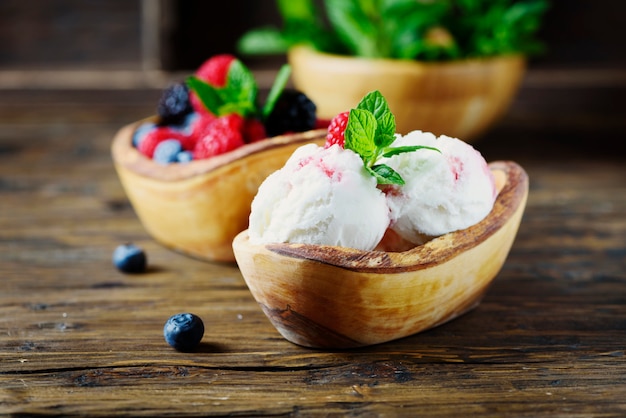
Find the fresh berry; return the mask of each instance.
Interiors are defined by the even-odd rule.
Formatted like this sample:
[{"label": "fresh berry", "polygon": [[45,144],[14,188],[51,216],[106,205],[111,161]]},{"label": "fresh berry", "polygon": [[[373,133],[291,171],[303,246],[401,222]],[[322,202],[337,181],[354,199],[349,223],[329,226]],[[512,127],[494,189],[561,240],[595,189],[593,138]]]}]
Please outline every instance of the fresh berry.
[{"label": "fresh berry", "polygon": [[185,135],[192,135],[193,127],[195,123],[200,117],[198,113],[192,111],[185,116],[182,121],[178,123],[169,125],[174,129],[179,131]]},{"label": "fresh berry", "polygon": [[186,163],[189,162],[193,160],[193,153],[190,151],[182,151],[177,154],[176,158],[176,162],[182,163]]},{"label": "fresh berry", "polygon": [[[224,87],[227,82],[228,73],[231,63],[237,58],[229,54],[220,54],[212,57],[205,61],[198,69],[195,74],[200,79],[215,87]],[[191,92],[190,97],[190,101],[194,110],[201,114],[208,115],[212,115],[195,93]]]},{"label": "fresh berry", "polygon": [[113,253],[112,260],[114,265],[121,271],[127,273],[140,273],[145,271],[146,269],[147,260],[145,252],[139,247],[131,243],[127,243],[117,247]]},{"label": "fresh berry", "polygon": [[200,317],[191,313],[180,313],[172,316],[168,319],[164,326],[163,333],[165,339],[168,344],[179,351],[192,351],[200,342],[204,334],[204,324]]},{"label": "fresh berry", "polygon": [[175,139],[168,139],[159,143],[154,150],[153,159],[155,162],[166,165],[177,161],[177,156],[183,149],[180,141]]},{"label": "fresh berry", "polygon": [[343,148],[345,141],[345,131],[347,124],[349,115],[349,111],[347,111],[339,114],[334,117],[329,124],[326,139],[325,148],[329,148],[331,146],[336,144]]},{"label": "fresh berry", "polygon": [[197,118],[192,122],[191,129],[191,136],[195,136],[196,140],[205,134],[208,130],[210,126],[217,118],[211,114],[199,114]]},{"label": "fresh berry", "polygon": [[159,143],[169,139],[173,139],[181,141],[181,142],[186,140],[185,136],[180,132],[170,128],[171,127],[158,127],[147,133],[142,141],[138,144],[138,150],[144,155],[149,158],[153,158],[154,152]]},{"label": "fresh berry", "polygon": [[232,150],[244,145],[243,135],[242,134],[243,118],[237,114],[230,115],[221,117],[215,120],[198,140],[194,149],[194,159],[201,159],[216,156]]},{"label": "fresh berry", "polygon": [[186,84],[181,82],[172,85],[164,90],[158,104],[157,111],[161,125],[170,125],[182,123],[187,115],[193,111],[189,96],[189,90]]},{"label": "fresh berry", "polygon": [[247,143],[255,142],[266,138],[267,136],[263,123],[259,120],[255,118],[247,118],[244,122],[242,129],[244,141]]},{"label": "fresh berry", "polygon": [[231,64],[236,58],[235,56],[228,54],[220,54],[213,56],[204,62],[198,69],[195,74],[200,79],[215,87],[225,87],[227,80],[228,72]]},{"label": "fresh berry", "polygon": [[284,90],[276,103],[273,109],[265,121],[265,128],[269,137],[292,132],[303,132],[314,128],[317,120],[316,113],[316,105],[302,92],[295,90]]},{"label": "fresh berry", "polygon": [[133,146],[137,148],[142,141],[148,133],[156,128],[155,124],[151,122],[145,122],[138,126],[134,132],[132,138],[132,142]]}]

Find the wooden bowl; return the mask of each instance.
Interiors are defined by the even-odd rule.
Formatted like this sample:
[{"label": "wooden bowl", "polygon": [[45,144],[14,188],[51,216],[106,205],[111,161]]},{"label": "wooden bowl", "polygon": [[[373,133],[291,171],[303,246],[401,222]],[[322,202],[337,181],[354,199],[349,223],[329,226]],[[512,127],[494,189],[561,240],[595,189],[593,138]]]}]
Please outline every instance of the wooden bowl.
[{"label": "wooden bowl", "polygon": [[364,251],[340,247],[282,243],[261,245],[251,245],[246,230],[237,235],[233,243],[237,263],[252,294],[268,318],[284,338],[298,345],[316,348],[344,349],[371,345],[402,338],[447,322],[477,306],[488,286],[500,270],[512,245],[522,218],[528,193],[528,177],[520,166],[512,162],[495,162],[490,164],[499,192],[493,210],[483,221],[469,228],[435,238],[425,244],[403,252]]},{"label": "wooden bowl", "polygon": [[318,116],[323,119],[330,119],[339,113],[354,108],[365,94],[373,90],[379,90],[387,100],[396,118],[398,132],[404,134],[416,129],[459,138],[468,143],[480,136],[505,113],[516,93],[526,68],[524,56],[515,55],[459,61],[427,63],[407,60],[367,59],[321,53],[306,47],[295,47],[288,52],[288,60],[292,67],[292,77],[294,86],[305,93],[316,103]]},{"label": "wooden bowl", "polygon": [[326,129],[276,137],[246,145],[228,153],[204,160],[198,160],[183,164],[161,165],[144,156],[132,146],[132,134],[144,120],[122,127],[112,142],[112,156],[118,176],[135,211],[146,230],[157,241],[166,246],[191,256],[210,261],[234,262],[232,240],[240,232],[247,228],[251,202],[263,180],[274,171],[281,168],[296,148],[310,142],[324,144]]}]

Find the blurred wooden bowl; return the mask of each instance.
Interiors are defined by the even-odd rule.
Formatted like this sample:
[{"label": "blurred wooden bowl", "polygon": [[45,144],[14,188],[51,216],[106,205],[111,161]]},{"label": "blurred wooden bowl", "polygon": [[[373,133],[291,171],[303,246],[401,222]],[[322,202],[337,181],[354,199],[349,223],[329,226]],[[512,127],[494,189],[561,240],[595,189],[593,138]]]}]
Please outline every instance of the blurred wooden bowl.
[{"label": "blurred wooden bowl", "polygon": [[274,171],[281,168],[296,148],[310,142],[324,144],[326,129],[276,137],[246,145],[228,153],[204,160],[197,160],[182,164],[161,165],[144,156],[132,146],[132,137],[135,130],[143,121],[139,121],[122,128],[114,138],[111,150],[115,168],[125,191],[138,217],[149,234],[157,241],[170,248],[191,256],[210,261],[233,262],[232,240],[240,232],[247,228],[251,202],[263,180]]},{"label": "blurred wooden bowl", "polygon": [[446,62],[422,62],[406,60],[369,59],[321,53],[306,47],[295,47],[288,52],[288,60],[292,67],[292,78],[295,87],[306,94],[316,103],[318,115],[321,119],[330,119],[339,113],[354,108],[365,94],[378,89],[387,100],[396,118],[398,132],[404,134],[414,130],[433,132],[437,135],[443,134],[471,142],[488,130],[507,110],[518,89],[526,68],[525,58],[519,55]]},{"label": "blurred wooden bowl", "polygon": [[246,230],[237,235],[233,243],[237,263],[252,294],[268,318],[284,338],[296,344],[313,348],[342,349],[372,345],[402,338],[447,322],[477,306],[490,283],[499,272],[510,250],[521,221],[528,193],[528,178],[524,170],[514,162],[495,162],[490,164],[499,192],[493,210],[483,221],[469,228],[435,238],[425,244],[403,252],[363,251],[339,247],[281,243],[261,245],[251,245]]}]

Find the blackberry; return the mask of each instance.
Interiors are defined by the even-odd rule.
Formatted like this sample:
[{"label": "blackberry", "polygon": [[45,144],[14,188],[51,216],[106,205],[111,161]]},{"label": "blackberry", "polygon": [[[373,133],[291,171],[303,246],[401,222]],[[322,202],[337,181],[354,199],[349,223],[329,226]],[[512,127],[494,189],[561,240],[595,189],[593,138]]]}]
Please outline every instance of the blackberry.
[{"label": "blackberry", "polygon": [[290,89],[282,92],[273,109],[265,121],[265,127],[268,138],[269,137],[291,132],[303,132],[314,128],[317,120],[316,111],[316,105],[303,93],[299,91]]},{"label": "blackberry", "polygon": [[173,125],[182,123],[187,115],[193,111],[189,96],[189,89],[185,83],[180,82],[172,85],[164,90],[158,104],[157,111],[161,125]]}]

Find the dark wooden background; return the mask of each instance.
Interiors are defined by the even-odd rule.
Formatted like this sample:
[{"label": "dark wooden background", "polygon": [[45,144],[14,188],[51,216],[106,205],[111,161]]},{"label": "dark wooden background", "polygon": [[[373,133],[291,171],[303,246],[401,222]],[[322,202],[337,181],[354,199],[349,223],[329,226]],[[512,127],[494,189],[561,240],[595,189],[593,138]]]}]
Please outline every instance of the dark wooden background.
[{"label": "dark wooden background", "polygon": [[[246,29],[272,23],[281,24],[274,0],[239,0],[219,1],[191,0],[53,0],[30,2],[18,0],[0,0],[0,69],[17,68],[141,68],[143,30],[157,38],[160,46],[160,67],[169,70],[188,70],[194,68],[211,54],[233,51],[236,40]],[[626,2],[619,0],[553,0],[540,35],[549,48],[546,54],[533,60],[533,65],[539,67],[617,68],[624,69],[626,64],[625,32],[626,20]],[[156,7],[164,11],[161,18],[146,16]]]}]

